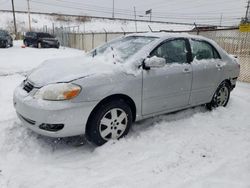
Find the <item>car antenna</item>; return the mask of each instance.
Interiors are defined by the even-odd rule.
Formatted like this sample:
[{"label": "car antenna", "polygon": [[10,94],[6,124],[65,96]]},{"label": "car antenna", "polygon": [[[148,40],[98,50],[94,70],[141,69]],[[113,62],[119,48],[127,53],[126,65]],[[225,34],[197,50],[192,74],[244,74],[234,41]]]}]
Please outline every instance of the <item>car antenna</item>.
[{"label": "car antenna", "polygon": [[153,32],[152,28],[151,28],[149,24],[148,26],[151,32]]}]

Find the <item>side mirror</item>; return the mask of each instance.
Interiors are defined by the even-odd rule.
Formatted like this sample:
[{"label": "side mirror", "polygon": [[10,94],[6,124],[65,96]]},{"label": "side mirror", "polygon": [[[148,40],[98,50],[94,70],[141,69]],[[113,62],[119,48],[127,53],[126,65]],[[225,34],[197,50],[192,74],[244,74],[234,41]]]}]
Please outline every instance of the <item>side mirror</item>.
[{"label": "side mirror", "polygon": [[146,59],[145,58],[144,65],[145,67],[152,68],[160,68],[165,66],[166,64],[166,60],[163,58],[154,56]]}]

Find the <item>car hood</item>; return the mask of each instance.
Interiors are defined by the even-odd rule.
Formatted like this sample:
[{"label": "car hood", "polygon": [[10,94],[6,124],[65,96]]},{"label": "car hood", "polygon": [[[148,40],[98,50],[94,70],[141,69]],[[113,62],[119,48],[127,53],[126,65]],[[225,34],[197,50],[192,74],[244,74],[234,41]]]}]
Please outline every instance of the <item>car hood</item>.
[{"label": "car hood", "polygon": [[97,59],[91,57],[81,56],[79,57],[59,59],[48,60],[43,63],[39,66],[31,71],[28,75],[28,80],[32,83],[37,87],[41,87],[52,83],[67,82],[86,77],[93,76],[100,74],[105,74],[110,75],[115,72],[119,72],[116,68],[118,65],[112,63],[102,62],[101,62]]}]

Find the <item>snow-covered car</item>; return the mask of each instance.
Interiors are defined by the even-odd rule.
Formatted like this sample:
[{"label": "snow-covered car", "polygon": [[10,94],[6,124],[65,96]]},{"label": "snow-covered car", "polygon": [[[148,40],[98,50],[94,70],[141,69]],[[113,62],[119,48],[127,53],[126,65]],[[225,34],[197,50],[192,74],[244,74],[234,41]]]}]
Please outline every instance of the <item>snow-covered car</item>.
[{"label": "snow-covered car", "polygon": [[12,47],[13,45],[13,40],[11,36],[8,32],[4,30],[0,30],[0,47],[3,48]]},{"label": "snow-covered car", "polygon": [[228,54],[214,42],[203,37],[184,34],[152,33],[146,34],[132,34],[109,42],[91,51],[83,58],[78,57],[65,59],[56,59],[47,61],[32,71],[22,83],[16,89],[14,93],[14,103],[18,116],[24,125],[38,133],[52,137],[64,137],[85,134],[89,140],[97,145],[101,145],[111,139],[119,139],[127,134],[131,126],[132,122],[158,115],[204,104],[210,109],[220,106],[226,106],[239,74],[240,66],[237,60]]}]

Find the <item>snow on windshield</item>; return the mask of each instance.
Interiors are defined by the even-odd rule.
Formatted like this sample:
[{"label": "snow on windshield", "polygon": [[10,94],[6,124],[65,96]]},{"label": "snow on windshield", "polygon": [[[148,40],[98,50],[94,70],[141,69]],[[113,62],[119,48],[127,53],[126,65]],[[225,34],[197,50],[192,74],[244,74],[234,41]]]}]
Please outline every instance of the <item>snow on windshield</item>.
[{"label": "snow on windshield", "polygon": [[113,54],[113,56],[118,56],[120,60],[120,62],[126,60],[132,56],[146,45],[147,45],[156,39],[156,37],[136,36],[127,36],[129,37],[124,37],[110,42],[92,51],[91,53],[93,56],[98,55]]}]

